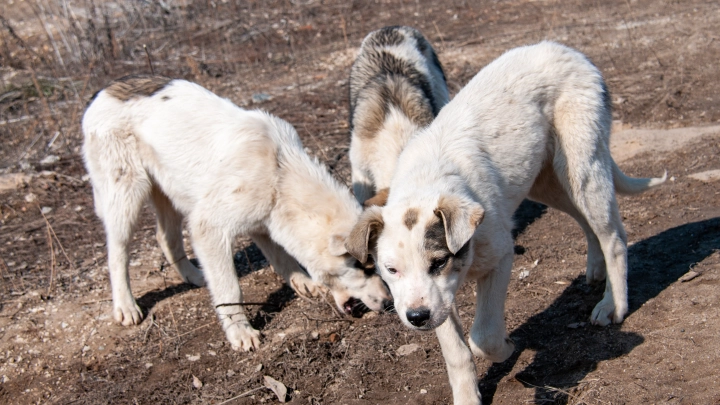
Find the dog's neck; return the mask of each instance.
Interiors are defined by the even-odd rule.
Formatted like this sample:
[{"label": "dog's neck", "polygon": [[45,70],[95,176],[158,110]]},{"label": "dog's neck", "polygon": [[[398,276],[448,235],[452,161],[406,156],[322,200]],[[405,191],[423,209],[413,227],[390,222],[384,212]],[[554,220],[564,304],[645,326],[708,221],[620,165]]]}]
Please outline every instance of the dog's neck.
[{"label": "dog's neck", "polygon": [[312,274],[313,269],[327,268],[328,256],[332,255],[330,241],[334,235],[343,236],[349,233],[361,212],[361,207],[350,193],[348,188],[338,183],[320,163],[306,155],[301,149],[279,157],[282,163],[278,165],[279,179],[276,188],[276,203],[266,224],[272,238]]}]

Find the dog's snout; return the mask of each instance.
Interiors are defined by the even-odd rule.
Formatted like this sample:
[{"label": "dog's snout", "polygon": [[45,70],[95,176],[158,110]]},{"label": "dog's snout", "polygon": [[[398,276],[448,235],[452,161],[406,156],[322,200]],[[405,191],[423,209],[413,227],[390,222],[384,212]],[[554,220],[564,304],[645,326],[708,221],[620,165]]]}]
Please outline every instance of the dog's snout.
[{"label": "dog's snout", "polygon": [[417,327],[422,327],[427,323],[430,318],[430,313],[431,315],[430,309],[423,307],[412,309],[407,311],[406,314],[408,321],[413,325]]}]

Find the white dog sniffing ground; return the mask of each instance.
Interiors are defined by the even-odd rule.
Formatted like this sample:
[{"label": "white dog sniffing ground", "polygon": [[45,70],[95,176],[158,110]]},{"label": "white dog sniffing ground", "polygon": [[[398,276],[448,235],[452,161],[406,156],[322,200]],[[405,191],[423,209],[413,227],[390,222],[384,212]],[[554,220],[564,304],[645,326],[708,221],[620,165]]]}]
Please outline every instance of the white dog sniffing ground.
[{"label": "white dog sniffing ground", "polygon": [[[612,159],[608,147],[611,122],[611,101],[600,71],[579,52],[549,41],[535,45],[512,49],[480,71],[440,113],[430,126],[411,138],[399,158],[386,206],[366,209],[347,242],[348,251],[363,263],[371,252],[382,277],[389,285],[399,317],[412,329],[436,330],[445,359],[456,405],[481,403],[471,352],[497,363],[506,360],[515,349],[505,329],[504,304],[513,261],[512,215],[525,196],[570,214],[583,228],[588,241],[587,282],[606,279],[606,293],[591,313],[592,324],[604,325],[621,322],[627,312],[627,255],[626,238],[614,193],[636,194],[664,182],[664,178],[632,179],[623,174]],[[465,343],[455,303],[455,292],[466,278],[477,281],[476,315],[470,333],[470,350]]]},{"label": "white dog sniffing ground", "polygon": [[419,31],[411,27],[393,26],[374,31],[367,35],[361,45],[359,53],[352,67],[350,77],[350,111],[351,143],[349,155],[352,168],[353,190],[358,201],[366,206],[384,205],[398,157],[411,135],[421,128],[429,125],[449,98],[443,69],[432,46]]},{"label": "white dog sniffing ground", "polygon": [[[347,188],[334,180],[324,167],[305,153],[296,131],[286,122],[262,111],[247,111],[193,83],[156,76],[132,76],[115,81],[95,96],[83,117],[84,157],[93,187],[96,212],[104,223],[107,236],[108,256],[115,319],[124,325],[138,324],[143,316],[131,292],[128,273],[128,245],[143,202],[150,198],[157,214],[157,239],[166,257],[185,281],[198,285],[207,284],[224,330],[233,348],[248,350],[259,346],[259,332],[249,324],[242,307],[242,296],[232,259],[232,243],[237,235],[250,235],[273,267],[302,296],[313,296],[328,287],[341,310],[350,311],[358,298],[371,309],[379,311],[390,298],[380,278],[365,271],[343,246],[362,209]],[[202,272],[188,261],[183,249],[182,218],[187,217],[194,250],[202,266]],[[307,269],[311,280],[297,262]]]}]

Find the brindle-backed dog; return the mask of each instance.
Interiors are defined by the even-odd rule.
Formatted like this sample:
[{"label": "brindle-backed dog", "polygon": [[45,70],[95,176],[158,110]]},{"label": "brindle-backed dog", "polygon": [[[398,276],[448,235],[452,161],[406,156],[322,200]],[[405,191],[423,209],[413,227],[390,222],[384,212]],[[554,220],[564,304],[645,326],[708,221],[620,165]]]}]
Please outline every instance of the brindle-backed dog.
[{"label": "brindle-backed dog", "polygon": [[359,202],[367,206],[384,204],[398,157],[411,135],[419,129],[428,125],[448,101],[448,92],[442,67],[433,48],[417,29],[409,27],[385,27],[367,35],[362,44],[358,55],[351,69],[350,82],[350,125],[352,133],[350,156],[354,194]]}]

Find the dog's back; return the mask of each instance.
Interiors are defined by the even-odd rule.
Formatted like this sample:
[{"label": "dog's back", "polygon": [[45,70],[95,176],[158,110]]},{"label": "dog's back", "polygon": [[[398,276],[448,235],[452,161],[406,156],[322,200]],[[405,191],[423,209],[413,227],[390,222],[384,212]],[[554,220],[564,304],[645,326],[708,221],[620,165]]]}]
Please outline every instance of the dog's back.
[{"label": "dog's back", "polygon": [[[272,117],[257,111],[247,111],[193,83],[154,77],[137,77],[118,80],[96,95],[83,117],[83,131],[85,135],[84,153],[88,169],[95,185],[111,182],[107,165],[124,165],[133,176],[119,176],[128,181],[153,183],[169,196],[178,209],[186,214],[191,212],[200,199],[213,190],[235,187],[242,183],[271,185],[275,182],[273,170],[266,169],[276,167],[277,140],[272,138]],[[193,174],[187,177],[190,168]]]},{"label": "dog's back", "polygon": [[429,124],[449,99],[445,78],[441,65],[432,47],[420,32],[410,27],[386,27],[371,33],[364,39],[358,56],[351,69],[350,84],[350,126],[352,133],[350,158],[353,169],[353,185],[356,197],[361,203],[376,193],[388,188],[397,158],[409,138],[416,130]]}]

